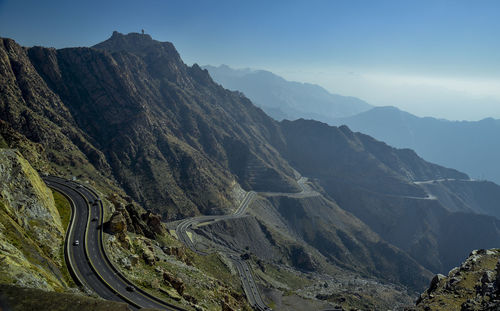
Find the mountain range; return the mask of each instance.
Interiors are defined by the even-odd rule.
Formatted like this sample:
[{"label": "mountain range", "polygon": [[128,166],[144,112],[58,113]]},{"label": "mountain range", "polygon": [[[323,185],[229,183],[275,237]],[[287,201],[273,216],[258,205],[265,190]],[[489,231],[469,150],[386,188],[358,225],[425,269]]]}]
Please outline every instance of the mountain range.
[{"label": "mountain range", "polygon": [[214,80],[229,89],[241,91],[269,115],[277,120],[312,119],[339,126],[345,124],[353,130],[367,134],[398,148],[409,148],[414,150],[425,159],[444,166],[456,168],[469,174],[476,179],[490,180],[500,184],[500,168],[496,163],[500,155],[500,147],[492,143],[494,136],[500,129],[500,120],[489,118],[478,121],[452,121],[428,117],[418,117],[395,107],[374,107],[357,98],[331,94],[317,85],[289,81],[268,71],[245,69],[233,69],[225,65],[217,66],[205,66]]},{"label": "mountain range", "polygon": [[293,120],[300,118],[312,119],[324,122],[328,122],[332,118],[347,117],[365,111],[369,110],[372,106],[360,99],[331,93],[318,85],[307,83],[292,82],[285,79],[268,71],[262,70],[240,69],[233,69],[226,65],[221,65],[217,67],[207,65],[202,68],[207,69],[213,79],[228,89],[242,92],[256,105],[261,108],[270,116],[278,120],[286,119]]},{"label": "mountain range", "polygon": [[500,168],[497,164],[497,160],[500,156],[500,146],[492,142],[495,136],[500,130],[500,120],[489,118],[478,121],[451,121],[429,117],[421,118],[393,107],[376,107],[372,109],[353,116],[331,120],[329,124],[336,125],[346,124],[353,130],[363,132],[397,147],[414,149],[427,160],[443,165],[456,168],[465,172],[477,179],[489,180],[500,183]]},{"label": "mountain range", "polygon": [[[0,147],[18,149],[18,156],[27,160],[38,172],[88,181],[105,195],[112,215],[120,214],[118,200],[161,215],[163,221],[171,223],[192,215],[229,213],[238,202],[236,192],[255,191],[259,197],[250,207],[248,216],[199,227],[194,231],[200,240],[208,239],[250,252],[266,299],[279,307],[279,302],[293,297],[306,304],[312,288],[322,287],[327,293],[321,299],[337,301],[338,286],[324,286],[326,277],[335,273],[337,279],[362,280],[359,284],[375,284],[373,293],[369,287],[344,292],[344,302],[361,307],[364,300],[374,302],[373,308],[392,305],[396,300],[384,296],[389,287],[406,298],[426,287],[433,273],[444,271],[458,264],[474,248],[491,248],[500,243],[500,221],[494,205],[499,185],[470,180],[468,174],[425,161],[411,149],[397,149],[364,134],[351,131],[347,126],[336,127],[314,120],[275,121],[240,92],[230,91],[213,81],[208,71],[196,65],[186,66],[172,43],[153,40],[149,35],[133,33],[127,35],[114,32],[110,38],[92,47],[57,49],[38,47],[24,48],[11,39],[0,39]],[[299,176],[308,177],[312,195],[300,196],[301,186],[296,182]],[[200,259],[187,260],[181,256],[185,262],[199,264],[194,270],[213,265]],[[13,189],[5,188],[0,198],[10,198]],[[227,264],[227,259],[217,253],[215,262]],[[9,209],[9,213],[23,215],[17,210]],[[370,107],[360,102],[361,111]],[[10,174],[18,172],[13,164]],[[229,276],[224,284],[233,284]],[[152,284],[147,289],[159,291]]]}]

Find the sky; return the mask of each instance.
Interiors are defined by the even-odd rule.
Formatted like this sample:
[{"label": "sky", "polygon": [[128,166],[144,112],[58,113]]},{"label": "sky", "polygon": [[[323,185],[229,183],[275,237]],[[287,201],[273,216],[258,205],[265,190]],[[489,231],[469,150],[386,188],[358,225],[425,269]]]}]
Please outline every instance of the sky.
[{"label": "sky", "polygon": [[269,70],[290,80],[319,84],[334,93],[358,97],[373,105],[382,106],[391,105],[420,116],[430,116],[455,120],[476,120],[487,117],[500,118],[500,1],[384,0],[275,1],[205,0],[79,1],[74,0],[46,1],[0,0],[0,36],[12,38],[24,46],[40,45],[59,48],[77,46],[90,46],[108,38],[114,30],[125,33],[143,30],[158,41],[172,41],[187,64],[214,65],[226,64],[235,68],[248,68]]}]

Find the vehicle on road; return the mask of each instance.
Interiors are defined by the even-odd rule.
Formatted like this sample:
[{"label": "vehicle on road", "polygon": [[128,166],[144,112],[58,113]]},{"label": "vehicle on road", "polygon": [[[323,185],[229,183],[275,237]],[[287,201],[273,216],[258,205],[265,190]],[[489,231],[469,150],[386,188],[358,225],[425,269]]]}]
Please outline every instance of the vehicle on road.
[{"label": "vehicle on road", "polygon": [[94,217],[94,219],[93,217],[91,221],[95,222],[96,221],[99,219],[96,217]]},{"label": "vehicle on road", "polygon": [[73,243],[74,246],[78,246],[79,244],[79,240],[75,240]]},{"label": "vehicle on road", "polygon": [[130,285],[126,287],[126,290],[130,292],[134,292],[135,291],[135,287]]}]

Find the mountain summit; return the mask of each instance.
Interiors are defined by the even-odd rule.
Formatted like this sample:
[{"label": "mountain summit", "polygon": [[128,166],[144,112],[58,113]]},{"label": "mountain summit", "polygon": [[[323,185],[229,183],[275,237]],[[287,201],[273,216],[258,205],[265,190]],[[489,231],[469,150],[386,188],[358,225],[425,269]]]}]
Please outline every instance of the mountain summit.
[{"label": "mountain summit", "polygon": [[[472,248],[490,248],[500,243],[500,221],[492,216],[474,214],[473,205],[486,212],[493,210],[480,200],[458,200],[465,183],[473,183],[466,174],[427,162],[410,149],[395,149],[366,135],[353,132],[346,126],[336,127],[312,120],[275,121],[239,92],[229,91],[213,81],[206,70],[184,64],[172,43],[154,41],[150,36],[134,33],[126,35],[115,32],[109,39],[91,48],[50,49],[41,47],[23,48],[10,39],[0,39],[0,146],[17,149],[39,172],[89,181],[110,201],[118,204],[109,211],[128,225],[131,235],[145,232],[131,222],[149,224],[151,212],[156,212],[171,225],[177,220],[200,214],[231,214],[249,191],[257,197],[249,205],[244,216],[210,224],[201,224],[191,232],[194,243],[248,251],[245,257],[255,262],[260,285],[270,289],[268,299],[278,296],[285,301],[292,291],[294,297],[315,297],[311,291],[322,287],[321,300],[336,301],[335,290],[342,286],[337,277],[354,280],[358,277],[404,286],[411,291],[422,289],[428,282],[432,272],[439,272],[457,264]],[[388,308],[394,301],[379,295],[374,298],[371,289],[356,285],[356,292],[344,301],[368,300]],[[184,250],[165,250],[192,264],[204,260]],[[228,258],[215,253],[206,261],[221,263],[227,268]],[[387,288],[381,284],[370,281],[375,289]],[[202,300],[201,292],[191,288],[191,292]],[[481,191],[496,191],[489,184]],[[125,209],[117,202],[118,198],[127,203]],[[338,282],[333,286],[324,286],[325,282]],[[146,256],[152,264],[156,256]],[[225,277],[232,283],[230,270]],[[457,206],[446,206],[452,200]],[[173,232],[167,239],[175,239]]]}]

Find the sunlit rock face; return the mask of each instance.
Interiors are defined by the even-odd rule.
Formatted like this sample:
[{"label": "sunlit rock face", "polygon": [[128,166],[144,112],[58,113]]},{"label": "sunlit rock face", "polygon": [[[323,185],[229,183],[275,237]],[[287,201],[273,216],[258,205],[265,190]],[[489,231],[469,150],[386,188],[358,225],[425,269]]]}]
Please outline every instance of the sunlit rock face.
[{"label": "sunlit rock face", "polygon": [[0,243],[1,255],[0,266],[2,282],[24,286],[52,290],[64,288],[68,285],[61,279],[62,253],[64,234],[59,214],[55,205],[51,191],[46,186],[37,173],[23,157],[17,151],[10,149],[0,149]]}]

